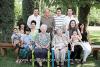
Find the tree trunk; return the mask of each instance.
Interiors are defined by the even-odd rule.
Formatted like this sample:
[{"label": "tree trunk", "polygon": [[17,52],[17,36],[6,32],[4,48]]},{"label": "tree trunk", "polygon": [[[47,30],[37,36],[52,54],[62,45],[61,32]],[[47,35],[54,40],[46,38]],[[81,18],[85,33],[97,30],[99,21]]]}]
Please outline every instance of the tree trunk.
[{"label": "tree trunk", "polygon": [[83,23],[87,25],[88,23],[88,15],[90,11],[91,5],[86,4],[86,6],[84,3],[84,6],[80,6],[79,9],[79,16],[78,14],[80,23]]}]

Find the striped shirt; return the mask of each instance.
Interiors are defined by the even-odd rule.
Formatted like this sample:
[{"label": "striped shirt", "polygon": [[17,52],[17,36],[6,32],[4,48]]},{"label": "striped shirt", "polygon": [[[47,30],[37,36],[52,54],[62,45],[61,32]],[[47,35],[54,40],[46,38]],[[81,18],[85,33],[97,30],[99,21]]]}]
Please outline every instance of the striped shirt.
[{"label": "striped shirt", "polygon": [[65,15],[58,16],[56,15],[54,16],[55,24],[55,29],[59,28],[63,28],[65,21]]}]

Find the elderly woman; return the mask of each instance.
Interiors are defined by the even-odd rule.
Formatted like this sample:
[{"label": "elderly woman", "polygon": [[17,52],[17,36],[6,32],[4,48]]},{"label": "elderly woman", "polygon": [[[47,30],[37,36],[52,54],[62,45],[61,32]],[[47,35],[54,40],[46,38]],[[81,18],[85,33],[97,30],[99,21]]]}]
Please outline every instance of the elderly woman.
[{"label": "elderly woman", "polygon": [[47,25],[46,24],[42,24],[40,28],[41,32],[39,33],[37,39],[36,37],[36,42],[35,40],[36,46],[34,52],[37,59],[37,63],[38,62],[40,67],[42,67],[42,59],[46,58],[47,56],[47,52],[49,48],[50,42],[50,34],[46,33],[47,29]]},{"label": "elderly woman", "polygon": [[57,63],[57,66],[59,67],[60,57],[61,59],[61,65],[64,65],[65,58],[67,50],[68,43],[68,39],[67,38],[63,33],[61,29],[57,29],[57,33],[58,34],[54,35],[53,41],[52,39],[52,44],[54,47],[55,58]]}]

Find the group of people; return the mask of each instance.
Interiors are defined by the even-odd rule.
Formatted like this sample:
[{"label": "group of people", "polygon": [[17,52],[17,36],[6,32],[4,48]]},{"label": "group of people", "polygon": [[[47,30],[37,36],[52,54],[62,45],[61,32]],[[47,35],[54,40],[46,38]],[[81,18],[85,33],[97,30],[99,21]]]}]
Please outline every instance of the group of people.
[{"label": "group of people", "polygon": [[[45,9],[44,14],[45,15],[41,16],[39,14],[39,10],[40,9],[36,8],[33,10],[33,14],[28,17],[27,24],[27,28],[26,25],[23,23],[22,22],[19,26],[19,28],[14,28],[13,33],[11,37],[12,41],[13,46],[14,44],[15,49],[15,53],[19,55],[16,56],[18,56],[16,62],[20,62],[20,58],[27,58],[30,62],[30,59],[32,55],[32,50],[34,50],[34,54],[40,67],[42,67],[42,60],[47,57],[47,52],[49,49],[54,48],[54,52],[57,65],[59,67],[59,65],[64,65],[64,63],[68,49],[70,49],[71,53],[70,57],[71,57],[72,60],[71,61],[72,65],[74,63],[75,59],[81,59],[83,64],[84,63],[85,63],[88,56],[91,52],[91,48],[90,44],[88,40],[88,33],[85,26],[87,25],[83,24],[80,24],[76,16],[72,14],[74,13],[73,12],[72,8],[68,8],[67,11],[67,15],[63,15],[61,9],[62,8],[57,8],[56,13],[56,15],[52,16],[50,13],[50,9]],[[81,58],[81,54],[83,55]],[[77,62],[79,62],[78,60]]]}]

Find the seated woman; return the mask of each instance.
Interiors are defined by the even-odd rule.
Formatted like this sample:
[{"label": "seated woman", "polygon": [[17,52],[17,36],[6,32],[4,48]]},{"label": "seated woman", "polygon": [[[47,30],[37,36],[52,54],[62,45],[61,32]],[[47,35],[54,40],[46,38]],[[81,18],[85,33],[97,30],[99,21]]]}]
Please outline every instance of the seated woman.
[{"label": "seated woman", "polygon": [[37,62],[38,62],[40,67],[42,67],[42,60],[46,58],[47,57],[47,53],[50,45],[50,34],[45,32],[47,31],[47,25],[46,24],[42,24],[40,28],[40,32],[41,31],[38,35],[35,42],[36,47],[35,48],[34,52],[36,59],[37,57]]},{"label": "seated woman", "polygon": [[[68,42],[69,38],[68,40],[67,38],[63,33],[61,29],[57,29],[57,33],[58,34],[54,35],[54,37],[52,41],[52,45],[54,48],[55,57],[57,64],[57,66],[59,66],[59,62],[61,62],[62,67],[64,64],[66,54],[67,50]],[[61,59],[61,60],[60,61],[60,59]]]},{"label": "seated woman", "polygon": [[84,54],[82,63],[85,63],[88,56],[91,52],[91,47],[88,41],[88,32],[86,30],[85,24],[79,24],[79,29],[81,33],[82,37],[82,39],[81,39],[83,43],[83,48]]},{"label": "seated woman", "polygon": [[[77,60],[78,64],[81,58],[82,48],[83,50],[82,46],[78,45],[75,45],[74,47],[74,51],[71,52],[71,57],[70,55],[71,59],[73,59],[71,63],[72,65],[74,63],[74,59],[79,59]],[[71,39],[72,34],[73,36],[73,31],[76,30],[78,35],[80,39],[82,38],[81,34],[78,28],[77,27],[76,21],[75,20],[71,20],[69,24],[68,33],[69,31],[69,39]],[[71,49],[71,47],[69,45],[68,47]]]},{"label": "seated woman", "polygon": [[[31,21],[31,30],[30,34],[32,37],[32,41],[33,39],[34,43],[38,35],[38,30],[35,29],[36,25],[36,21],[32,20],[34,21]],[[35,46],[34,45],[34,47],[35,47]]]}]

